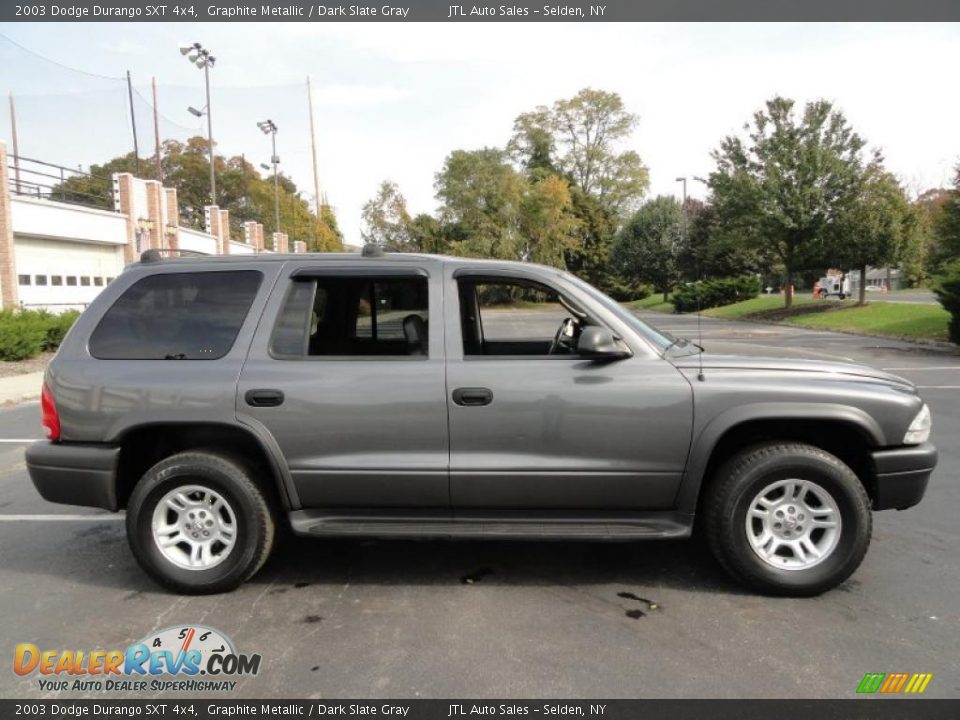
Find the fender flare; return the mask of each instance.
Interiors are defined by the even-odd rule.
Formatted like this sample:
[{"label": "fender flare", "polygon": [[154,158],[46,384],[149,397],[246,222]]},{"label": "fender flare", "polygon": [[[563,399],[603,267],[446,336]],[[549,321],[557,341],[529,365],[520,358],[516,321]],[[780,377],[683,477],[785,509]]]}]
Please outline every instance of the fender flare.
[{"label": "fender flare", "polygon": [[883,431],[875,419],[863,410],[849,405],[829,403],[790,403],[753,403],[732,408],[710,419],[692,441],[686,470],[678,490],[675,506],[678,510],[691,513],[695,512],[706,470],[713,453],[722,437],[735,428],[746,423],[766,420],[773,421],[808,420],[828,421],[842,423],[860,432],[873,447],[881,447],[887,444]]}]

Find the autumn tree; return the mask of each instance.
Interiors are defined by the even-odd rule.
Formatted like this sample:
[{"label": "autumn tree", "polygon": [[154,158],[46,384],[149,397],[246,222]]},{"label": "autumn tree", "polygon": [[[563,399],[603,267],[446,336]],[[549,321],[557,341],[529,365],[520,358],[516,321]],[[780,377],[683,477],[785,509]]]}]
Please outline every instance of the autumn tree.
[{"label": "autumn tree", "polygon": [[754,116],[746,137],[727,136],[712,155],[717,164],[708,181],[718,222],[727,235],[738,235],[747,246],[768,250],[783,267],[786,280],[785,306],[790,308],[793,299],[792,282],[798,271],[830,263],[819,254],[840,229],[840,219],[857,198],[863,182],[864,165],[860,155],[865,141],[853,131],[842,113],[825,100],[808,103],[798,115],[793,100],[775,96]]},{"label": "autumn tree", "polygon": [[[242,222],[250,220],[262,223],[268,238],[277,230],[274,209],[274,188],[272,178],[265,178],[241,156],[228,157],[214,155],[214,165],[217,176],[217,205],[230,212],[231,232],[238,237]],[[183,143],[173,140],[164,141],[161,150],[161,167],[164,185],[178,189],[181,223],[200,230],[204,227],[204,207],[210,204],[208,141],[201,137],[194,137]],[[280,227],[292,240],[304,240],[311,251],[341,250],[343,239],[332,209],[322,204],[319,218],[311,209],[311,205],[301,195],[292,179],[282,173],[279,177]],[[112,172],[136,172],[136,159],[130,153],[90,167],[90,176],[72,177],[53,190],[54,197],[65,196],[84,203],[84,198],[97,198],[101,206],[111,208]]]},{"label": "autumn tree", "polygon": [[627,111],[621,97],[616,93],[586,87],[572,98],[558,100],[551,107],[541,106],[515,119],[513,136],[508,147],[513,158],[526,168],[555,171],[567,177],[575,188],[597,199],[605,210],[617,216],[639,202],[649,185],[649,172],[635,151],[623,148],[638,123],[638,117]]}]

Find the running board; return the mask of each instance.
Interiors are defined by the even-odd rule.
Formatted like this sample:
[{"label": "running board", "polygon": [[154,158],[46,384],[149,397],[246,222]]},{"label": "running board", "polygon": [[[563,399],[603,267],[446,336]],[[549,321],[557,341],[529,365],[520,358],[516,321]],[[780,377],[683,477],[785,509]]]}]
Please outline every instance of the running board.
[{"label": "running board", "polygon": [[652,512],[641,515],[583,519],[565,518],[526,518],[398,516],[383,514],[333,515],[329,511],[315,510],[300,510],[289,513],[291,528],[298,535],[329,537],[430,538],[466,538],[560,540],[628,540],[688,538],[692,529],[692,516],[669,512]]}]

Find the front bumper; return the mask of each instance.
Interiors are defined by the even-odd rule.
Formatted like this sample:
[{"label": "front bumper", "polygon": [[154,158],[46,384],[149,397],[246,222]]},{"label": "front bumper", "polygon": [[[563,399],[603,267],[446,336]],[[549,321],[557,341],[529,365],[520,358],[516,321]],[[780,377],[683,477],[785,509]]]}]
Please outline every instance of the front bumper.
[{"label": "front bumper", "polygon": [[113,511],[118,510],[116,477],[120,447],[105,445],[58,443],[46,441],[37,441],[26,449],[26,466],[32,481],[42,497],[51,502],[101,508]]},{"label": "front bumper", "polygon": [[874,510],[893,509],[906,509],[919,503],[925,492],[931,474],[937,464],[938,454],[936,448],[928,442],[919,445],[880,450],[872,453],[875,475]]}]

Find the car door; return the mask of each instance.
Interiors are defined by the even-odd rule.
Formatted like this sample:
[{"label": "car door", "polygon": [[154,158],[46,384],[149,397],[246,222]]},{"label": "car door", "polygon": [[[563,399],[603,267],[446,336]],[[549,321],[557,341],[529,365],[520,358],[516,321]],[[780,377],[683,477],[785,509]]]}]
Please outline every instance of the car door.
[{"label": "car door", "polygon": [[236,410],[241,421],[266,429],[284,454],[300,504],[306,508],[449,508],[447,411],[445,397],[442,322],[430,323],[430,318],[441,318],[440,281],[435,264],[389,263],[366,258],[361,261],[296,262],[287,264],[269,301],[239,379]]},{"label": "car door", "polygon": [[[484,307],[469,307],[470,285],[476,286],[480,274],[486,282],[523,280],[515,269],[501,276],[486,270],[452,266],[446,273],[447,377],[450,432],[450,468],[451,500],[455,513],[466,514],[480,509],[621,511],[671,508],[678,490],[686,460],[692,430],[692,391],[686,379],[670,364],[657,355],[600,308],[593,307],[591,323],[605,323],[630,344],[634,356],[622,360],[598,362],[573,355],[547,355],[557,315],[544,325],[535,306],[521,301],[518,307],[497,308],[484,317]],[[576,304],[590,309],[590,298],[579,297]],[[565,295],[575,290],[554,285],[551,289]],[[558,309],[545,303],[544,316]],[[525,279],[543,282],[543,276],[531,275]],[[474,327],[478,308],[482,329]],[[484,353],[481,348],[490,346],[494,354]]]}]

